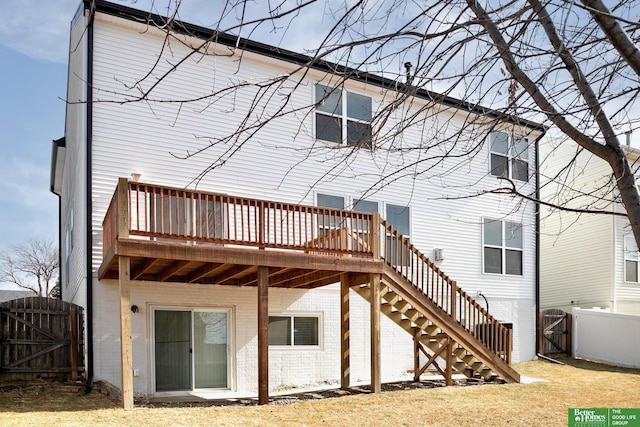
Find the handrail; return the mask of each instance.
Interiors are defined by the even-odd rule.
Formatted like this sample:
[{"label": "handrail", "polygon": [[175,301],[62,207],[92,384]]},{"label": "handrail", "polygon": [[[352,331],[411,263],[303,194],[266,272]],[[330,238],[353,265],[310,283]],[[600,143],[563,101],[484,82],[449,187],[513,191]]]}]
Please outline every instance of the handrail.
[{"label": "handrail", "polygon": [[103,221],[103,256],[119,237],[139,236],[148,238],[178,240],[199,243],[252,246],[261,249],[279,249],[296,250],[320,255],[370,257],[381,258],[462,327],[508,363],[511,357],[511,330],[500,323],[425,256],[408,240],[377,214],[270,201],[131,182],[121,177]]},{"label": "handrail", "polygon": [[330,208],[286,203],[160,186],[135,182],[126,182],[121,179],[117,188],[126,185],[127,201],[119,200],[120,190],[116,189],[114,197],[103,221],[105,252],[118,236],[118,220],[113,218],[125,205],[128,212],[128,235],[160,239],[179,240],[200,243],[252,246],[261,249],[288,249],[332,255],[346,255],[371,258],[374,252],[360,239],[347,237],[360,235],[371,227],[373,214]]},{"label": "handrail", "polygon": [[458,287],[456,282],[450,278],[412,244],[408,239],[403,236],[388,223],[381,219],[381,253],[387,264],[403,277],[467,331],[478,339],[494,353],[504,359],[509,364],[511,360],[511,330],[507,328],[496,319],[464,291]]}]

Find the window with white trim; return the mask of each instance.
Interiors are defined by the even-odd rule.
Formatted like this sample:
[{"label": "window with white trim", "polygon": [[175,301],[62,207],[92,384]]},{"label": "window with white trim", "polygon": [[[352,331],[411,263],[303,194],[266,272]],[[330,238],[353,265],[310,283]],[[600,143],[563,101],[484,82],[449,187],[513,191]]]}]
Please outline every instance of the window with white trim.
[{"label": "window with white trim", "polygon": [[[317,194],[317,205],[323,207],[342,210],[345,205],[344,197],[322,194]],[[340,219],[334,215],[326,215],[319,216],[318,231],[320,236],[323,236],[333,229],[340,228],[341,224],[339,224]]]},{"label": "window with white trim", "polygon": [[625,272],[625,282],[639,283],[640,253],[637,244],[633,235],[629,235],[624,237],[624,250]]},{"label": "window with white trim", "polygon": [[496,131],[489,134],[490,146],[490,169],[491,175],[504,177],[525,182],[529,182],[529,162],[528,151],[529,139],[525,137],[504,132]]},{"label": "window with white trim", "polygon": [[483,220],[483,269],[484,273],[515,275],[523,275],[523,232],[522,225],[516,222],[487,219]]},{"label": "window with white trim", "polygon": [[269,315],[268,340],[270,346],[290,346],[294,347],[301,346],[320,346],[320,316],[316,314],[309,315]]},{"label": "window with white trim", "polygon": [[[361,199],[353,199],[353,206],[352,210],[357,212],[372,213],[379,213],[379,207],[378,202]],[[356,225],[358,238],[368,247],[370,244],[370,240],[369,233],[370,223],[367,221],[361,220],[363,221],[357,221]]]},{"label": "window with white trim", "polygon": [[315,135],[317,139],[342,144],[368,148],[372,148],[372,129],[371,125],[372,113],[372,97],[355,93],[339,88],[316,84],[315,91],[316,112],[315,117]]},{"label": "window with white trim", "polygon": [[[390,204],[386,204],[386,214],[385,218],[388,223],[401,234],[404,239],[409,240],[410,234],[410,208],[407,206],[403,206]],[[409,248],[404,245],[400,240],[392,236],[387,236],[385,247],[385,259],[394,266],[410,266],[411,262],[411,254]]]}]

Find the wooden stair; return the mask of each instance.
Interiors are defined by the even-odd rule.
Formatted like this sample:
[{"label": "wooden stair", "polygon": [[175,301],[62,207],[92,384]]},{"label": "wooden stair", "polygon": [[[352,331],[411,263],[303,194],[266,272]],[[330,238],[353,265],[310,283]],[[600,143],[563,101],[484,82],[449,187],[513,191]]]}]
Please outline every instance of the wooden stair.
[{"label": "wooden stair", "polygon": [[[520,382],[520,376],[506,361],[504,355],[491,349],[471,332],[416,287],[407,277],[399,273],[396,268],[388,265],[380,280],[381,312],[417,339],[419,343],[444,360],[448,344],[451,342],[452,354],[451,359],[452,369],[463,374],[468,378],[479,377],[489,380],[499,377],[508,382]],[[370,302],[370,289],[368,283],[351,287],[362,297]]]}]

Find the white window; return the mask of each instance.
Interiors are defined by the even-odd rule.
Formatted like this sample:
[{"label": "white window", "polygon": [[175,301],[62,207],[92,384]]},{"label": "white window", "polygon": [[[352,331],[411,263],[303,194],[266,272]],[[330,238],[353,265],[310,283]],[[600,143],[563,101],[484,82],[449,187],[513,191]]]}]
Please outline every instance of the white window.
[{"label": "white window", "polygon": [[[378,213],[379,209],[378,202],[361,199],[354,199],[353,204],[352,210],[357,212],[372,213]],[[365,244],[368,248],[370,244],[369,229],[371,224],[367,221],[358,221],[356,226],[358,238]]]},{"label": "white window", "polygon": [[508,134],[504,132],[491,132],[489,136],[490,142],[490,161],[491,175],[504,177],[521,181],[528,182],[529,178],[528,167],[528,149],[529,139],[521,136]]},{"label": "white window", "polygon": [[410,211],[409,207],[390,204],[386,204],[386,221],[390,224],[399,232],[405,237],[409,238],[410,234]]},{"label": "white window", "polygon": [[483,255],[484,273],[515,275],[523,275],[523,238],[522,225],[516,222],[485,219],[483,223]]},{"label": "white window", "polygon": [[[408,240],[410,235],[410,208],[405,206],[386,204],[386,221],[401,234],[403,238]],[[410,266],[411,262],[410,250],[400,240],[393,236],[387,236],[385,247],[385,259],[394,266]]]},{"label": "white window", "polygon": [[[385,215],[382,215],[388,223],[401,234],[403,238],[408,240],[410,237],[410,207],[391,204],[382,204]],[[400,240],[395,237],[388,235],[384,243],[385,257],[392,265],[402,265],[406,266],[410,265],[409,249],[404,246]],[[352,211],[371,213],[376,213],[380,212],[380,204],[375,201],[353,198]],[[345,197],[317,194],[317,205],[327,207],[338,209],[344,209],[345,205]],[[331,218],[325,214],[326,219],[320,218],[320,235],[322,235],[330,228],[338,228],[337,220]],[[368,244],[369,240],[368,231],[369,224],[365,224],[365,222],[358,222],[356,225],[358,237]]]},{"label": "white window", "polygon": [[368,148],[372,148],[372,130],[371,126],[372,112],[372,97],[358,94],[339,88],[334,88],[323,85],[317,83],[315,90],[316,113],[315,118],[315,135],[317,139],[336,143]]},{"label": "white window", "polygon": [[639,279],[640,253],[637,246],[634,236],[630,235],[629,236],[625,236],[624,243],[625,277],[625,281],[628,282],[638,283]]},{"label": "white window", "polygon": [[320,346],[320,316],[315,313],[310,315],[269,315],[268,340],[270,346]]},{"label": "white window", "polygon": [[[344,197],[321,194],[317,194],[317,205],[320,206],[329,208],[343,210],[345,205]],[[323,215],[318,218],[319,223],[318,225],[320,237],[324,235],[331,229],[340,228],[341,226],[340,222],[341,220],[337,215]]]}]

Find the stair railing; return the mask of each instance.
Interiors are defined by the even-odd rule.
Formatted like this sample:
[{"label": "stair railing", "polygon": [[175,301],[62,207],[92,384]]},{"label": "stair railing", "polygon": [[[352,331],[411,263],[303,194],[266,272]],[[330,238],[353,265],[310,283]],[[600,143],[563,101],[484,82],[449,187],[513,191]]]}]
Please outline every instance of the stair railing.
[{"label": "stair railing", "polygon": [[485,345],[494,353],[510,364],[511,358],[511,330],[507,328],[490,314],[476,301],[464,291],[458,287],[456,282],[450,278],[422,253],[406,238],[385,221],[380,218],[380,225],[381,255],[389,266],[402,276],[456,322]]}]

